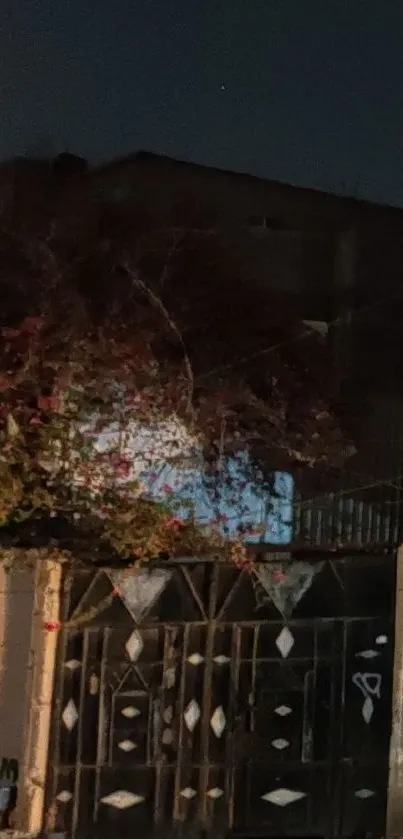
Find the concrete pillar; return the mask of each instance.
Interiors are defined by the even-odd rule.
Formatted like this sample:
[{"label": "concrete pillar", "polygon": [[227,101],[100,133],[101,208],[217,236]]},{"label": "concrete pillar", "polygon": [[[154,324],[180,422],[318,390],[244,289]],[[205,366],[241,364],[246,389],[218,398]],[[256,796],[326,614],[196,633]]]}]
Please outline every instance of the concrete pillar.
[{"label": "concrete pillar", "polygon": [[7,787],[7,776],[2,781],[1,771],[10,774],[10,768],[14,771],[16,763],[19,767],[17,807],[12,816],[14,827],[28,834],[36,835],[42,827],[52,698],[57,639],[57,633],[44,632],[44,621],[53,621],[59,617],[60,590],[62,566],[53,561],[41,560],[32,563],[32,568],[23,568],[18,561],[8,574],[0,563],[0,791]]},{"label": "concrete pillar", "polygon": [[395,640],[393,690],[392,723],[392,730],[390,748],[388,798],[386,837],[393,839],[401,839],[403,835],[403,545],[398,549],[397,564],[395,624]]},{"label": "concrete pillar", "polygon": [[32,616],[34,597],[34,574],[32,569],[12,567],[7,573],[4,564],[0,564],[0,825],[4,828],[8,823],[8,812],[14,807],[20,766],[24,747],[24,729],[27,701],[27,687],[29,666]]},{"label": "concrete pillar", "polygon": [[[43,560],[37,563],[35,577],[35,593],[33,614],[31,625],[29,681],[28,685],[29,703],[26,708],[24,732],[24,750],[21,767],[15,824],[18,829],[29,835],[37,835],[41,830],[45,816],[44,807],[53,693],[54,676],[57,648],[57,632],[44,632],[44,621],[56,621],[59,616],[62,573],[62,566],[56,562]],[[49,824],[51,814],[46,814]]]},{"label": "concrete pillar", "polygon": [[30,569],[12,569],[8,574],[0,563],[0,776],[2,761],[13,760],[20,762],[23,748],[23,731],[25,720],[27,696],[27,684],[30,650],[32,615],[34,599],[34,572]]}]

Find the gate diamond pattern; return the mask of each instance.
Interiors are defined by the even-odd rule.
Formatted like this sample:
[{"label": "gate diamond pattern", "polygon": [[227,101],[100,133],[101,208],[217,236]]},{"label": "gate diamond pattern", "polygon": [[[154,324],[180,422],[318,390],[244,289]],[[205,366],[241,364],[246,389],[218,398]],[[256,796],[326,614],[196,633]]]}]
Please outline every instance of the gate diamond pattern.
[{"label": "gate diamond pattern", "polygon": [[[306,837],[313,834],[344,839],[356,832],[384,831],[392,688],[394,556],[360,563],[366,585],[358,586],[356,565],[347,557],[325,561],[311,574],[306,562],[292,573],[292,580],[303,579],[303,594],[283,584],[284,591],[272,596],[273,582],[267,569],[264,576],[266,600],[257,607],[255,585],[261,582],[236,568],[195,561],[194,566],[169,564],[134,578],[120,577],[121,598],[115,596],[110,606],[98,615],[93,608],[116,586],[116,573],[79,571],[65,581],[64,618],[85,613],[93,616],[86,626],[61,632],[55,691],[46,798],[51,828],[78,839],[88,836],[154,837],[192,829],[193,835],[225,833],[237,837]],[[284,613],[280,608],[285,596],[288,604]]]}]

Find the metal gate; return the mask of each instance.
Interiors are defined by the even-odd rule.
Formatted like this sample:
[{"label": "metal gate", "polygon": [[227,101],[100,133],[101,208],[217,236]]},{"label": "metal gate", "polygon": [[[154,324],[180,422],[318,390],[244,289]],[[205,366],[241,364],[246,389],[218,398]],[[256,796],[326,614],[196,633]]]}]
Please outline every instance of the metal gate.
[{"label": "metal gate", "polygon": [[[387,790],[393,658],[395,557],[386,556],[306,562],[270,563],[251,576],[232,567],[201,562],[164,567],[138,573],[76,572],[65,577],[64,616],[89,614],[85,627],[61,632],[55,691],[47,789],[47,825],[74,837],[115,836],[202,835],[350,837],[356,833],[376,837],[384,832]],[[119,592],[106,610],[94,615],[94,608],[118,585]]]}]

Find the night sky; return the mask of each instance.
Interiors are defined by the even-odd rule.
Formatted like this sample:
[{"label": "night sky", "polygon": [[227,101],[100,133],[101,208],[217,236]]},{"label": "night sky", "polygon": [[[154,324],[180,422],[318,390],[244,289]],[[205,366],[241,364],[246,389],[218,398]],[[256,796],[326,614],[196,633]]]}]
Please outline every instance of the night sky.
[{"label": "night sky", "polygon": [[68,150],[96,162],[144,149],[220,167],[403,206],[403,0],[167,0],[2,0],[0,21],[1,111],[0,159],[18,154],[45,155]]}]

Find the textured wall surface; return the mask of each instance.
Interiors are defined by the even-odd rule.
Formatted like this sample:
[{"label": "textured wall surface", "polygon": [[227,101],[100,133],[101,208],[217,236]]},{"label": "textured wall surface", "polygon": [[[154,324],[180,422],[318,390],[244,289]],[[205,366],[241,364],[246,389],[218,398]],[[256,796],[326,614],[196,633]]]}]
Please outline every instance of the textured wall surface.
[{"label": "textured wall surface", "polygon": [[15,571],[7,575],[0,567],[0,767],[5,759],[21,760],[26,716],[26,692],[30,653],[32,612],[34,600],[34,578],[31,570]]}]

